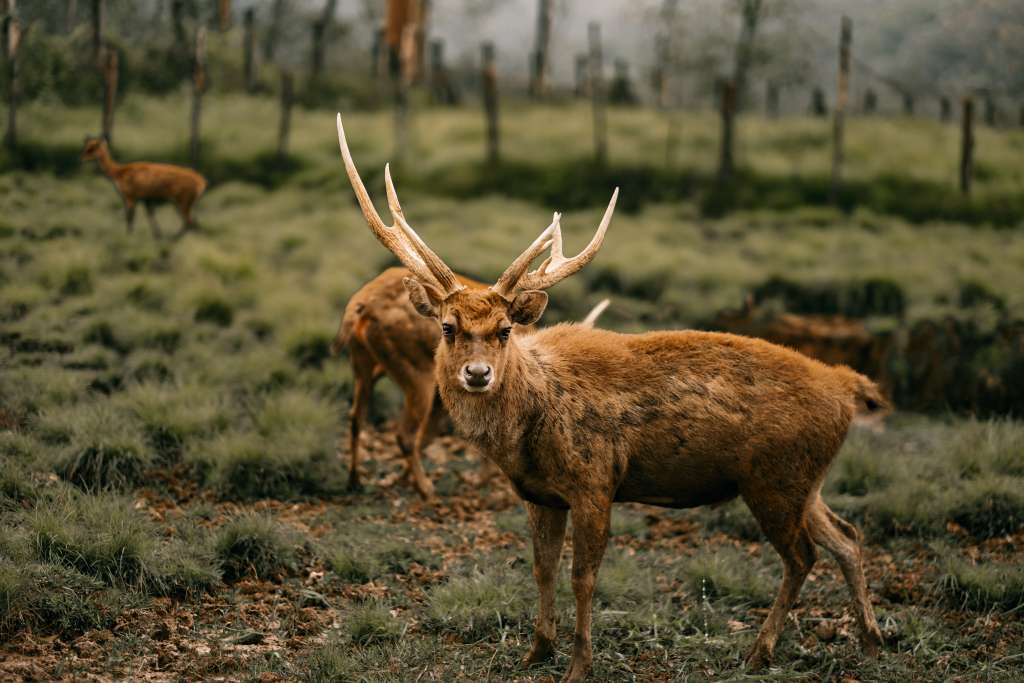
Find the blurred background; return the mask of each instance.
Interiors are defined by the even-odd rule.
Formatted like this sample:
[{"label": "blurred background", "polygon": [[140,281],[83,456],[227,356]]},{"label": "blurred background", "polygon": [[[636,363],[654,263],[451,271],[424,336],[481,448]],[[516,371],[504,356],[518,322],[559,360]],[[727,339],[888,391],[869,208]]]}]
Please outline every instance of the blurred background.
[{"label": "blurred background", "polygon": [[[621,331],[697,328],[760,336],[833,363],[847,363],[877,380],[899,409],[883,432],[854,431],[824,489],[829,503],[868,534],[868,570],[891,657],[862,670],[835,576],[810,588],[825,611],[798,613],[806,629],[786,643],[782,677],[941,680],[953,676],[1014,680],[1024,588],[1020,559],[1024,513],[1024,191],[1024,2],[996,0],[0,0],[0,531],[0,639],[9,667],[42,665],[35,677],[132,675],[127,661],[194,680],[220,675],[310,680],[402,680],[405,665],[423,666],[424,680],[477,680],[514,677],[533,609],[524,514],[508,490],[474,486],[478,459],[449,437],[427,450],[427,468],[442,502],[423,505],[407,487],[344,493],[351,370],[329,353],[341,313],[353,293],[395,261],[368,231],[339,159],[334,119],[340,110],[356,162],[380,210],[388,161],[410,223],[457,272],[491,283],[559,211],[571,254],[588,241],[615,186],[622,190],[602,252],[585,270],[555,287],[542,324],[578,319],[605,296],[612,300],[598,325]],[[738,665],[781,572],[747,512],[733,505],[698,513],[631,506],[618,516],[611,569],[604,571],[597,680],[658,679],[663,657],[678,671],[713,678]],[[105,135],[115,161],[166,162],[196,168],[210,183],[194,210],[200,226],[177,239],[153,237],[143,219],[128,233],[120,198],[96,164],[80,159],[85,135]],[[392,428],[403,395],[385,379],[377,387],[366,444],[370,482],[399,468]],[[66,647],[84,634],[122,659]],[[62,638],[38,647],[30,634],[48,630]],[[563,624],[571,623],[569,589],[559,597]],[[156,211],[165,229],[178,227],[173,209]],[[561,673],[557,666],[522,675],[536,681]],[[114,637],[94,634],[127,623]]]}]

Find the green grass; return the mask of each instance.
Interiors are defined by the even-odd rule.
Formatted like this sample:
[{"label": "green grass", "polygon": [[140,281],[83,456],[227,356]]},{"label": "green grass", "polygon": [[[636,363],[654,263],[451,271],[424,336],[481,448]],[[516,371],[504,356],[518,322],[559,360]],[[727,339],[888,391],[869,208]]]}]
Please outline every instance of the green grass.
[{"label": "green grass", "polygon": [[994,609],[1009,611],[1018,611],[1024,608],[1024,570],[1019,565],[977,564],[957,557],[947,563],[946,572],[940,581],[940,587],[943,595],[956,606],[963,606],[983,611]]},{"label": "green grass", "polygon": [[267,515],[255,514],[245,514],[231,520],[218,530],[214,542],[214,547],[225,581],[234,581],[250,575],[260,578],[279,577],[296,569],[295,534]]}]

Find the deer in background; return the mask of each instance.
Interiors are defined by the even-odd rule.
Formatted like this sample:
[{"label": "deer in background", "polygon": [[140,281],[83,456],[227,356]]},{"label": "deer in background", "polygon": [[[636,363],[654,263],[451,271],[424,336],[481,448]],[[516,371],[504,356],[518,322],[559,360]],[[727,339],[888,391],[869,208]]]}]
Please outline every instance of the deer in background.
[{"label": "deer in background", "polygon": [[192,212],[193,206],[206,189],[208,183],[204,177],[192,169],[168,164],[145,162],[117,163],[112,159],[106,140],[102,138],[87,137],[80,157],[83,161],[96,160],[101,170],[112,182],[123,200],[127,227],[130,233],[133,229],[136,204],[140,201],[144,203],[154,237],[160,237],[160,229],[155,216],[155,208],[157,204],[168,202],[174,204],[183,221],[179,236],[196,224]]},{"label": "deer in background", "polygon": [[[395,267],[386,270],[359,289],[348,302],[331,349],[335,355],[348,348],[353,376],[353,398],[350,412],[348,478],[348,490],[361,490],[359,438],[375,384],[385,374],[402,390],[404,401],[397,427],[397,440],[405,459],[402,471],[396,480],[410,477],[417,492],[426,500],[433,496],[433,485],[422,467],[422,452],[446,422],[447,414],[437,397],[434,375],[434,352],[439,340],[439,331],[437,323],[418,314],[409,299],[403,280],[414,273],[406,269]],[[590,312],[581,324],[591,326],[608,304],[606,298]],[[460,282],[468,288],[486,288],[485,284],[457,275]]]},{"label": "deer in background", "polygon": [[[404,282],[418,312],[441,322],[442,336],[434,357],[439,394],[458,431],[502,469],[526,503],[533,537],[534,575],[540,591],[540,608],[528,664],[551,657],[555,650],[555,583],[569,511],[573,521],[572,585],[577,605],[572,660],[562,683],[577,683],[587,676],[592,665],[591,614],[596,575],[608,540],[612,503],[628,501],[677,508],[707,505],[741,496],[784,563],[782,586],[746,660],[755,669],[770,661],[787,616],[822,546],[835,556],[849,586],[865,652],[875,656],[883,640],[866,590],[859,531],[832,511],[822,499],[819,489],[856,413],[884,411],[886,403],[874,382],[844,366],[830,366],[766,341],[721,333],[672,331],[626,334],[561,324],[526,335],[516,333],[513,326],[535,324],[548,304],[545,290],[582,269],[600,250],[616,203],[617,189],[589,245],[573,258],[563,257],[559,215],[488,289],[467,288],[406,222],[387,166],[384,178],[394,225],[386,225],[376,211],[352,161],[339,114],[337,124],[340,148],[347,174],[372,233],[415,274]],[[550,255],[532,272],[527,269],[550,246]]]}]

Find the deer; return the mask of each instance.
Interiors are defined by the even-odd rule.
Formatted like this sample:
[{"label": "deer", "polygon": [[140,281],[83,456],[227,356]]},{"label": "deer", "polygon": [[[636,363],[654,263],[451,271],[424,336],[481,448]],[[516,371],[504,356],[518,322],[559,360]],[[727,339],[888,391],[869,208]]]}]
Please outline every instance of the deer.
[{"label": "deer", "polygon": [[[887,402],[873,381],[845,366],[831,366],[763,340],[724,333],[682,330],[625,334],[568,324],[554,325],[523,336],[514,326],[536,324],[548,304],[547,290],[589,264],[602,246],[618,197],[617,187],[591,240],[575,257],[564,257],[559,213],[488,289],[467,288],[406,221],[387,164],[384,183],[393,220],[389,227],[377,213],[351,157],[339,113],[336,125],[344,168],[371,233],[415,275],[403,281],[416,311],[440,325],[440,339],[435,352],[435,382],[456,430],[502,470],[526,505],[532,538],[534,576],[540,599],[531,648],[523,660],[525,666],[550,658],[556,650],[555,585],[569,513],[573,521],[571,582],[575,600],[575,627],[571,661],[561,683],[580,683],[592,668],[592,602],[597,574],[608,541],[612,506],[625,501],[674,508],[698,507],[741,497],[783,562],[781,587],[745,661],[754,670],[770,662],[787,616],[822,546],[836,558],[848,585],[865,655],[877,656],[882,641],[863,571],[861,533],[831,510],[821,497],[821,486],[856,413],[887,410]],[[532,271],[529,266],[550,247],[547,257]]]},{"label": "deer", "polygon": [[[434,351],[438,343],[437,324],[420,316],[410,302],[403,280],[414,274],[406,268],[392,267],[366,283],[349,299],[331,347],[331,355],[338,356],[344,348],[348,350],[353,375],[353,394],[349,416],[348,491],[362,491],[363,487],[359,470],[360,452],[360,435],[376,382],[386,374],[403,392],[403,408],[398,421],[396,435],[399,447],[405,457],[402,471],[394,481],[411,477],[414,488],[425,501],[433,498],[434,486],[422,467],[422,452],[447,421],[447,414],[437,397],[434,375]],[[610,302],[605,298],[591,310],[581,324],[591,327]],[[484,284],[463,276],[457,276],[462,284],[469,288],[486,288]]]},{"label": "deer", "polygon": [[141,201],[145,206],[153,236],[160,239],[161,232],[155,216],[156,204],[167,202],[173,203],[183,222],[178,237],[197,224],[192,214],[192,208],[207,188],[207,180],[193,169],[169,164],[146,162],[117,163],[111,156],[107,142],[103,137],[86,137],[81,155],[83,161],[96,160],[100,169],[111,181],[121,197],[124,205],[126,225],[129,233],[133,231],[136,204]]}]

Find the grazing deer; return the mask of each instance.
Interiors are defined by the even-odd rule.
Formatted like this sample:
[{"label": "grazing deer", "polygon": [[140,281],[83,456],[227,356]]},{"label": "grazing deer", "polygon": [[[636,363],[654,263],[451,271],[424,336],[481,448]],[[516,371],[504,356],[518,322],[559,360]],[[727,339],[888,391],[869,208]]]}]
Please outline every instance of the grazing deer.
[{"label": "grazing deer", "polygon": [[[334,355],[348,348],[353,373],[353,398],[350,412],[348,482],[349,490],[362,490],[358,467],[360,456],[359,439],[374,385],[385,374],[402,390],[404,401],[397,432],[399,447],[406,458],[400,478],[411,476],[416,490],[426,500],[433,495],[433,486],[421,465],[421,453],[439,430],[448,415],[439,401],[434,380],[434,352],[439,340],[437,323],[421,316],[411,304],[403,280],[413,274],[407,268],[389,268],[359,289],[348,302],[331,350]],[[582,324],[590,327],[608,304],[606,298],[590,312]],[[458,275],[460,282],[468,288],[486,288],[483,284]]]},{"label": "grazing deer", "polygon": [[[443,332],[434,357],[439,394],[457,429],[503,470],[527,505],[533,538],[534,574],[541,596],[533,646],[524,662],[534,663],[553,655],[556,634],[554,607],[555,582],[569,510],[573,519],[572,583],[577,605],[572,661],[562,683],[582,682],[592,666],[591,606],[596,576],[608,539],[612,503],[629,501],[683,509],[742,497],[785,564],[781,589],[747,659],[754,668],[769,662],[791,606],[816,559],[816,544],[835,555],[850,588],[865,652],[876,654],[882,641],[867,591],[858,529],[835,514],[820,497],[822,483],[856,413],[882,411],[886,402],[872,381],[842,365],[833,367],[765,341],[722,333],[669,331],[630,335],[560,324],[528,335],[515,334],[513,326],[535,324],[547,305],[546,289],[580,270],[593,259],[603,242],[618,197],[616,189],[592,240],[577,257],[563,257],[559,214],[488,290],[467,288],[406,222],[387,166],[384,177],[394,225],[386,225],[375,210],[350,156],[339,114],[337,124],[342,161],[370,229],[416,276],[405,281],[412,303],[421,314],[439,321]],[[527,272],[532,261],[550,246],[550,254],[537,269]]]},{"label": "grazing deer", "polygon": [[160,229],[154,213],[157,203],[173,202],[183,221],[179,236],[197,224],[192,214],[193,206],[206,189],[208,183],[203,176],[191,169],[168,164],[145,162],[117,163],[112,159],[106,140],[102,138],[87,137],[81,156],[82,161],[95,159],[103,173],[109,177],[123,200],[127,227],[130,233],[133,229],[136,202],[144,202],[154,237],[160,237]]}]

